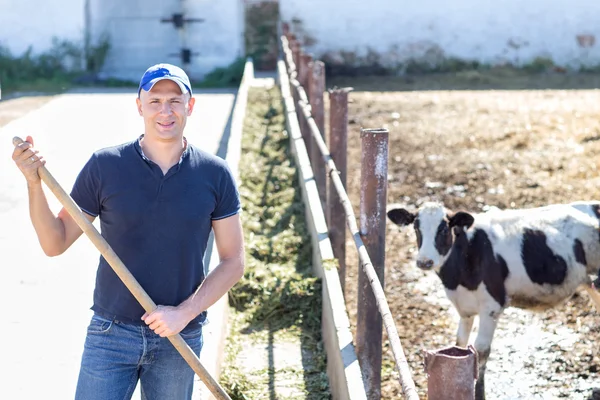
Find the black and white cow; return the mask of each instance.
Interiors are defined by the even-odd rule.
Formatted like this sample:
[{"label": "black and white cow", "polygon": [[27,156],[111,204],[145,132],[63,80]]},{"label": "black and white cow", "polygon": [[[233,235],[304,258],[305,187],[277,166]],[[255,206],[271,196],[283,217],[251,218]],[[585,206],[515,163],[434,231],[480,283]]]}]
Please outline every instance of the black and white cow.
[{"label": "black and white cow", "polygon": [[446,293],[460,315],[456,344],[464,348],[467,344],[475,316],[479,316],[479,329],[474,345],[479,355],[480,370],[476,388],[476,399],[485,399],[484,380],[485,366],[490,353],[492,340],[499,316],[508,305],[526,309],[546,309],[557,305],[572,296],[580,286],[586,289],[600,312],[600,294],[594,289],[589,275],[598,273],[600,266],[600,202],[577,202],[528,209],[506,210],[495,209],[484,213],[452,212],[439,203],[426,203],[414,213],[399,207],[389,208],[387,214],[390,220],[400,226],[413,224],[417,236],[418,252],[416,263],[420,269],[436,271],[444,286]]}]

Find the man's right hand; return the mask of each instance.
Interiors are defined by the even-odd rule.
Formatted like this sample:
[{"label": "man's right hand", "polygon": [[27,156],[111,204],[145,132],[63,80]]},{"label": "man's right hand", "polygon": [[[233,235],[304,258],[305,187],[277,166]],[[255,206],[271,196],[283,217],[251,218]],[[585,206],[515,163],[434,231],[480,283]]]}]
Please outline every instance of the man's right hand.
[{"label": "man's right hand", "polygon": [[41,180],[38,171],[39,167],[43,166],[46,162],[43,157],[38,155],[38,151],[33,149],[33,140],[31,136],[27,136],[26,141],[16,146],[13,152],[12,158],[19,169],[25,177],[29,185],[35,185],[39,184]]}]

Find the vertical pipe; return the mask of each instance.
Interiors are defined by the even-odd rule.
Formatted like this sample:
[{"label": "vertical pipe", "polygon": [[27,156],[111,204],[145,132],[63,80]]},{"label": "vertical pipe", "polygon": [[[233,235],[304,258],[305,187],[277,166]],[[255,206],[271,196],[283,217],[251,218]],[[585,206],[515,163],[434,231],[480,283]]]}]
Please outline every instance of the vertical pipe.
[{"label": "vertical pipe", "polygon": [[[309,77],[311,73],[312,59],[312,55],[304,53],[300,53],[300,66],[299,71],[298,80],[301,85],[305,90],[307,96],[311,96],[308,89]],[[299,123],[301,131],[309,157],[311,156],[311,137],[309,129],[303,116],[299,116]]]},{"label": "vertical pipe", "polygon": [[[310,93],[309,99],[311,107],[311,112],[322,137],[326,142],[325,127],[324,94],[325,90],[325,64],[321,61],[314,61],[313,64],[310,77],[309,89]],[[326,187],[327,183],[325,162],[317,146],[315,145],[310,147],[312,152],[311,159],[311,163],[322,205],[324,205],[326,198]]]},{"label": "vertical pipe", "polygon": [[[98,72],[95,65],[90,65],[91,61],[91,43],[97,41],[92,39],[92,30],[91,9],[90,0],[85,0],[84,5],[84,54],[83,67],[86,72]],[[0,90],[0,100],[1,98],[1,88]]]},{"label": "vertical pipe", "polygon": [[[294,35],[288,32],[288,37],[290,37],[289,46],[292,56],[292,61],[294,65],[293,67],[298,74],[300,46],[296,39]],[[299,97],[297,92],[293,86],[291,88],[292,95],[294,102],[296,112],[296,116],[299,122],[303,119],[302,112],[298,106]],[[290,69],[287,70],[290,71]]]},{"label": "vertical pipe", "polygon": [[296,40],[293,40],[290,45],[290,46],[292,53],[292,57],[297,70],[298,67],[299,61],[299,56],[301,49],[300,43]]},{"label": "vertical pipe", "polygon": [[290,32],[290,27],[288,22],[283,22],[281,26],[282,31],[282,35],[287,36]]},{"label": "vertical pipe", "polygon": [[463,348],[455,346],[435,351],[426,351],[424,354],[424,362],[427,375],[428,393],[427,398],[430,400],[443,400],[448,398],[448,394],[451,393],[453,399],[460,400],[473,400],[475,396],[475,381],[478,376],[478,365],[477,352],[470,344],[468,348]]},{"label": "vertical pipe", "polygon": [[[182,27],[178,29],[180,37],[181,48],[180,49],[180,53],[182,68],[187,74],[191,75],[190,66],[190,62],[187,62],[183,57],[183,53],[184,49],[188,49],[188,31],[186,27],[186,23],[184,22]],[[184,20],[188,17],[188,6],[186,0],[180,0],[180,11]]]},{"label": "vertical pipe", "polygon": [[311,54],[306,54],[308,53],[301,52],[300,57],[300,64],[298,80],[300,84],[304,87],[308,96],[308,78],[310,70],[309,65],[312,61],[313,58]]},{"label": "vertical pipe", "polygon": [[[301,134],[306,144],[306,128],[304,127],[305,123],[305,118],[302,110],[299,105],[300,97],[296,88],[293,85],[292,90],[292,95],[294,99],[294,103],[296,114]],[[301,47],[300,47],[297,55],[296,72],[297,73],[296,78],[299,83],[301,82],[302,73],[301,69],[303,66],[302,60],[304,53]]]},{"label": "vertical pipe", "polygon": [[[329,147],[332,159],[335,164],[341,181],[344,188],[347,189],[347,142],[348,120],[348,93],[353,89],[351,88],[329,90],[330,107],[329,142]],[[339,270],[338,270],[342,291],[345,291],[346,263],[345,259],[346,255],[345,243],[346,235],[346,217],[344,208],[340,198],[334,186],[329,183],[327,191],[327,223],[334,255],[338,260]]]},{"label": "vertical pipe", "polygon": [[[385,288],[384,279],[385,251],[385,228],[387,188],[388,131],[384,129],[361,129],[362,152],[361,159],[360,231],[365,246],[382,287]],[[358,278],[357,342],[357,352],[367,387],[367,396],[369,400],[379,400],[381,396],[382,331],[382,321],[370,283],[366,274],[363,269],[359,267]]]}]

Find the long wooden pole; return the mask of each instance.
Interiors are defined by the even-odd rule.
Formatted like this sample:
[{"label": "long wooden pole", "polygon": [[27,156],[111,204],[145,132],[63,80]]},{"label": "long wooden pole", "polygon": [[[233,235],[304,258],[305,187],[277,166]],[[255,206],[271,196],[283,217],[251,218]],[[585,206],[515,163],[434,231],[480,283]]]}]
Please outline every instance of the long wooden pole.
[{"label": "long wooden pole", "polygon": [[[158,308],[106,241],[96,229],[94,225],[88,220],[74,201],[64,190],[44,165],[38,169],[38,174],[45,184],[52,192],[99,251],[128,289],[147,312],[149,313]],[[176,334],[167,337],[185,360],[218,400],[232,400],[223,389],[206,370],[196,355],[180,335]],[[16,146],[24,142],[22,138],[14,137],[12,143]]]}]

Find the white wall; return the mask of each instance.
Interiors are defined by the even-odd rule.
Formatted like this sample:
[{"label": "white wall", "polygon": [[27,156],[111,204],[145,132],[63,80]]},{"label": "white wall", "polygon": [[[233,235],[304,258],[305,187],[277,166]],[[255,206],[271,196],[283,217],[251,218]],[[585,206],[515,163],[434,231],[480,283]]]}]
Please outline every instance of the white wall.
[{"label": "white wall", "polygon": [[[188,71],[193,78],[199,79],[206,73],[217,67],[226,66],[243,54],[244,37],[243,0],[129,0],[0,0],[0,45],[8,48],[15,55],[20,55],[31,45],[36,54],[50,49],[52,37],[68,40],[83,47],[86,27],[86,4],[89,30],[93,44],[105,32],[110,33],[112,48],[103,71],[104,76],[137,81],[145,69],[153,63],[168,62],[181,65],[180,50],[183,45],[190,47],[194,54]],[[188,17],[204,18],[206,22],[188,25],[182,34],[172,24],[160,23],[160,18],[167,18],[183,10]]]},{"label": "white wall", "polygon": [[243,57],[245,53],[244,46],[244,0],[184,0],[191,14],[205,18],[205,23],[190,25],[188,32],[188,45],[199,53],[193,60],[192,74],[203,74],[217,67],[227,66],[238,57]]},{"label": "white wall", "polygon": [[[395,65],[411,58],[435,60],[440,56],[472,59],[487,63],[528,62],[537,57],[550,57],[558,65],[600,64],[600,2],[591,0],[453,0],[420,0],[416,1],[400,0],[280,0],[282,21],[298,19],[306,33],[316,40],[315,44],[305,48],[319,57],[324,53],[340,58],[340,51],[354,52],[363,57],[369,48],[381,55],[384,65]],[[596,34],[596,46],[586,50],[577,45],[576,34]],[[508,44],[511,40],[518,44],[528,42],[517,51]]]},{"label": "white wall", "polygon": [[35,53],[40,53],[50,49],[53,36],[71,41],[77,44],[83,45],[84,29],[84,17],[83,6],[84,0],[56,0],[52,1],[40,0],[0,0],[0,46],[6,47],[15,55],[21,55],[31,45]]},{"label": "white wall", "polygon": [[[217,67],[227,66],[238,57],[243,55],[243,0],[221,0],[217,2],[209,0],[125,0],[90,0],[90,29],[92,40],[96,40],[104,31],[110,35],[112,47],[103,72],[105,76],[137,81],[148,66],[161,62],[166,62],[184,66],[191,78],[200,79],[203,75]],[[203,18],[204,22],[186,24],[184,30],[178,30],[172,23],[160,23],[161,18],[170,18],[173,13],[182,13],[189,18]],[[184,45],[192,50],[192,59],[189,66],[182,65],[180,51]]]},{"label": "white wall", "polygon": [[[298,19],[306,33],[317,41],[308,50],[319,56],[326,52],[339,59],[341,50],[365,57],[369,49],[380,55],[384,65],[395,65],[412,58],[435,61],[442,57],[454,57],[479,60],[486,63],[527,62],[538,56],[552,58],[558,65],[600,64],[600,2],[589,0],[452,0],[280,0],[282,20]],[[90,28],[94,38],[105,30],[113,32],[113,51],[104,72],[109,76],[137,80],[145,67],[157,60],[178,63],[180,58],[168,54],[177,53],[184,42],[196,52],[190,67],[190,74],[197,79],[215,67],[227,65],[243,53],[243,0],[119,0],[0,0],[0,45],[7,47],[18,56],[31,45],[36,53],[49,50],[53,36],[79,43],[83,42],[85,25],[84,8],[86,1],[90,3]],[[205,18],[205,23],[189,25],[182,37],[173,26],[158,23],[159,19],[177,11],[185,7],[188,16]],[[576,36],[582,34],[596,35],[597,43],[589,49],[583,49],[577,43]],[[510,40],[517,43],[528,42],[518,50],[510,46]]]}]

